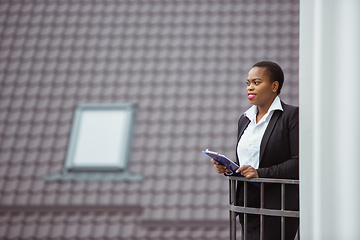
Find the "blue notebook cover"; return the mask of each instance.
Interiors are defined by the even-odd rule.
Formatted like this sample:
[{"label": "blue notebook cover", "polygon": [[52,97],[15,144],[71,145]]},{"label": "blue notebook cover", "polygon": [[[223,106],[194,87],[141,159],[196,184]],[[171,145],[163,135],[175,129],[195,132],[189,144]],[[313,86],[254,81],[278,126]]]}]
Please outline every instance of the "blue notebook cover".
[{"label": "blue notebook cover", "polygon": [[[237,164],[224,155],[220,154],[216,152],[211,151],[207,149],[205,151],[201,151],[205,154],[216,161],[222,165],[226,166],[226,168],[232,172],[231,176],[236,176],[245,177],[240,173],[236,173],[235,171],[240,167]],[[256,182],[251,182],[249,183],[253,184],[257,186],[260,186],[260,183]]]},{"label": "blue notebook cover", "polygon": [[216,161],[220,164],[226,166],[226,168],[232,172],[233,174],[231,175],[239,176],[243,176],[239,173],[234,172],[240,167],[237,164],[224,155],[220,154],[216,152],[211,151],[207,149],[205,151],[201,151],[205,154]]}]

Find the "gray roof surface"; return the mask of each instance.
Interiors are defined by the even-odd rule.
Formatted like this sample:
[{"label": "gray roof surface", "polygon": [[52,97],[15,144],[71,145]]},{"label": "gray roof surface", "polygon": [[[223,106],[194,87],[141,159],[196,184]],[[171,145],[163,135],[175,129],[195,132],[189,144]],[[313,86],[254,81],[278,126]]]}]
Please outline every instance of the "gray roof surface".
[{"label": "gray roof surface", "polygon": [[[274,0],[240,1],[140,1],[48,1],[0,1],[0,239],[228,239],[228,181],[222,176],[216,174],[208,158],[200,152],[208,147],[235,159],[235,148],[237,119],[249,106],[245,91],[247,72],[256,61],[267,59],[276,61],[284,68],[285,82],[281,98],[289,104],[298,105],[299,1]],[[80,102],[130,102],[138,105],[129,171],[142,174],[144,182],[45,182],[42,177],[62,170],[74,108]]]}]

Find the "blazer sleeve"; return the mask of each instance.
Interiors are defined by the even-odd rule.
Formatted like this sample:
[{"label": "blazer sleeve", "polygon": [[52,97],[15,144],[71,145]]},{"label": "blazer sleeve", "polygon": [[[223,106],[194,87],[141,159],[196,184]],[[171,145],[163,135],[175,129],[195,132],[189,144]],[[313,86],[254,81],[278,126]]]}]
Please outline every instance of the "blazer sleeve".
[{"label": "blazer sleeve", "polygon": [[[288,137],[287,141],[289,141],[289,154],[288,159],[286,159],[282,162],[271,166],[258,169],[258,174],[260,178],[280,178],[295,179],[299,179],[299,112],[298,108],[294,108],[290,113],[286,120],[287,124],[286,123],[287,129],[281,129],[287,131]],[[282,149],[275,149],[278,151],[282,151]],[[271,157],[276,158],[276,155]]]}]

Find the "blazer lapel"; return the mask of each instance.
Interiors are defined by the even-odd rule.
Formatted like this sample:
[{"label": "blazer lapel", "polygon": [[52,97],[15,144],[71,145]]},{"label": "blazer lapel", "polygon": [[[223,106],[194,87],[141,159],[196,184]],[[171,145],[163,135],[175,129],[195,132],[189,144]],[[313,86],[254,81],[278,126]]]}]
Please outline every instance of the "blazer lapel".
[{"label": "blazer lapel", "polygon": [[238,125],[238,133],[239,133],[237,138],[236,149],[235,147],[236,153],[236,160],[239,165],[238,153],[237,155],[237,149],[239,142],[240,137],[242,136],[244,131],[247,127],[250,122],[250,120],[248,118],[243,115],[240,119]]},{"label": "blazer lapel", "polygon": [[273,116],[272,116],[268,125],[264,133],[260,146],[260,150],[259,163],[261,162],[264,152],[270,136],[274,128],[279,117],[281,116],[282,112],[281,110],[276,110],[275,112],[274,110]]},{"label": "blazer lapel", "polygon": [[247,127],[250,122],[250,121],[247,117],[243,117],[239,123],[239,127],[238,125],[239,131],[238,130],[239,134],[237,138],[238,142],[239,140],[242,135],[244,131]]}]

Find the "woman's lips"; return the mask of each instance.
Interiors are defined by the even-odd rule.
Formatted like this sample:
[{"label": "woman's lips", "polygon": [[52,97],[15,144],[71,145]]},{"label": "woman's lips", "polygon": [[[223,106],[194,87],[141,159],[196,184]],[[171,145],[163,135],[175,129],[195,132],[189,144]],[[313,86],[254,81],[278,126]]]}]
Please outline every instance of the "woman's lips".
[{"label": "woman's lips", "polygon": [[248,93],[248,98],[249,100],[253,99],[256,95],[252,93]]}]

